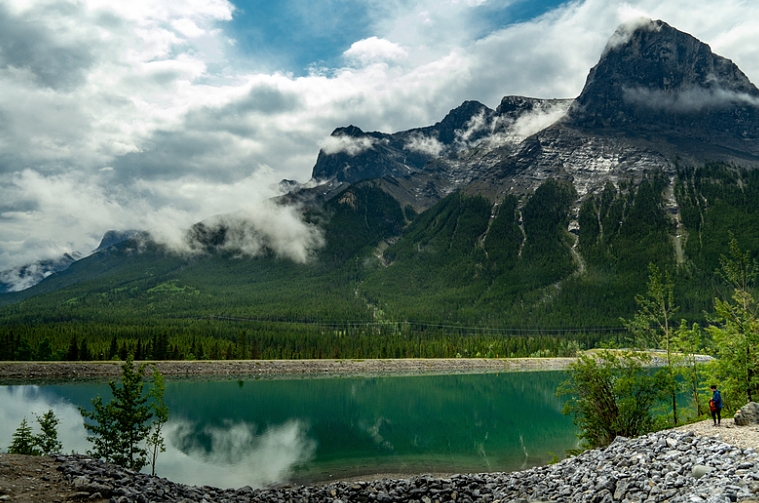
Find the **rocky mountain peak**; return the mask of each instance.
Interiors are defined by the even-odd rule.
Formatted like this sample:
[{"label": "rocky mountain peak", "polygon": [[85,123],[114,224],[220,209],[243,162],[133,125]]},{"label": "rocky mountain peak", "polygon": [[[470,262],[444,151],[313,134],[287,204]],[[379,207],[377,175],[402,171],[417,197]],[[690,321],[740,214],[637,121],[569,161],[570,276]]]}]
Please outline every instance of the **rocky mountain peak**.
[{"label": "rocky mountain peak", "polygon": [[754,138],[759,137],[758,120],[759,91],[733,62],[712,52],[708,45],[662,21],[641,19],[621,25],[610,39],[598,63],[590,72],[583,90],[570,111],[571,122],[585,127],[642,128],[654,127],[658,130],[668,130],[688,136],[712,140],[715,132]]}]

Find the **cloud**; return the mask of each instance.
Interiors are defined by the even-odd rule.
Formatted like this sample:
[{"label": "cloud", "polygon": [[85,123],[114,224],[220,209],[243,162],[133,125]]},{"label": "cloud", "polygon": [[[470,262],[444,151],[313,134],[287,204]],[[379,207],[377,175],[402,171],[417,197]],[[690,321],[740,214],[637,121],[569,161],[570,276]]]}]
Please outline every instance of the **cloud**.
[{"label": "cloud", "polygon": [[455,132],[456,138],[455,142],[458,149],[469,148],[478,142],[473,139],[475,136],[483,133],[488,134],[492,133],[495,121],[487,118],[484,110],[479,113],[471,117],[464,126],[464,128],[460,129]]},{"label": "cloud", "polygon": [[342,54],[348,61],[357,63],[364,65],[374,63],[399,60],[408,56],[408,53],[399,45],[384,39],[373,36],[353,43],[349,49]]},{"label": "cloud", "polygon": [[555,123],[560,119],[565,116],[572,102],[568,100],[566,101],[550,101],[538,104],[529,112],[525,113],[514,120],[507,120],[504,118],[499,118],[499,122],[495,128],[499,131],[492,137],[488,141],[494,142],[505,142],[518,143]]},{"label": "cloud", "polygon": [[[603,52],[605,53],[627,43],[634,32],[640,29],[644,29],[650,31],[658,31],[662,29],[649,18],[644,16],[627,18],[615,31],[610,38]],[[626,17],[634,12],[637,13],[628,7],[620,9],[620,13],[621,17]]]},{"label": "cloud", "polygon": [[350,156],[354,156],[373,148],[376,141],[374,138],[364,136],[358,138],[346,135],[329,136],[323,141],[321,149],[326,154],[346,153]]},{"label": "cloud", "polygon": [[305,223],[296,208],[278,205],[270,201],[261,201],[254,210],[239,211],[233,214],[215,216],[195,225],[188,233],[178,236],[173,232],[164,234],[154,230],[150,233],[156,241],[167,246],[173,252],[183,254],[201,254],[211,249],[230,252],[239,257],[257,257],[272,253],[277,257],[291,260],[297,263],[307,263],[312,257],[313,253],[324,245],[324,239],[319,227]]},{"label": "cloud", "polygon": [[59,420],[58,430],[58,439],[62,442],[63,452],[70,452],[74,450],[82,453],[93,446],[86,439],[86,433],[83,427],[82,417],[76,406],[38,386],[30,385],[21,386],[0,386],[0,401],[3,405],[0,409],[0,437],[4,443],[4,447],[10,444],[10,439],[24,417],[36,433],[40,431],[34,414],[41,415],[52,409]]},{"label": "cloud", "polygon": [[404,149],[433,156],[439,156],[446,147],[436,138],[420,134],[415,134],[410,136],[408,142],[404,145]]},{"label": "cloud", "polygon": [[750,105],[759,107],[759,98],[745,93],[739,93],[718,88],[691,87],[686,89],[668,90],[661,90],[636,87],[634,88],[624,88],[623,93],[623,99],[628,103],[634,104],[640,107],[671,112],[682,113],[697,112],[708,109]]}]

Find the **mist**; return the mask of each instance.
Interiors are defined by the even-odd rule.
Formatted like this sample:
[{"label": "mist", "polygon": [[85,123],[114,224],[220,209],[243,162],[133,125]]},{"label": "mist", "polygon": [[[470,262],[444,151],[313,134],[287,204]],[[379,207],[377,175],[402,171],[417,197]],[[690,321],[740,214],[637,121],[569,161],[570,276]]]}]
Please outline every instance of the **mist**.
[{"label": "mist", "polygon": [[628,103],[646,108],[679,113],[697,112],[712,108],[720,108],[744,105],[759,106],[759,97],[727,90],[718,87],[712,88],[696,87],[674,90],[663,90],[639,88],[624,88],[623,93],[623,99]]}]

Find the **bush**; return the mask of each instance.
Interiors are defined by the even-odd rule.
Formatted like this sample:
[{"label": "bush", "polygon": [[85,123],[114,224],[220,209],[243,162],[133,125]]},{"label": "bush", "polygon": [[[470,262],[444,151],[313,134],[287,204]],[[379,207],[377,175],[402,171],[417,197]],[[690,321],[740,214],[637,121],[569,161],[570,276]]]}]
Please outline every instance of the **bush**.
[{"label": "bush", "polygon": [[574,415],[574,422],[581,430],[577,437],[583,440],[583,446],[587,448],[607,446],[618,436],[635,437],[655,430],[656,422],[652,412],[653,407],[660,401],[661,378],[660,373],[652,374],[643,370],[643,365],[647,360],[648,356],[630,352],[605,350],[596,355],[583,355],[569,367],[570,378],[561,384],[556,395],[570,395],[570,399],[565,403],[563,410],[564,415]]}]

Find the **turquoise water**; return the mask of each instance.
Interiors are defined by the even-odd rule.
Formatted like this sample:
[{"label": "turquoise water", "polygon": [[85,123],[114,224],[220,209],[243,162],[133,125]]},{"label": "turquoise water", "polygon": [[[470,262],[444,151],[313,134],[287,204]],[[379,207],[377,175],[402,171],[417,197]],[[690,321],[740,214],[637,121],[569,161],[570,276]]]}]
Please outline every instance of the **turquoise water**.
[{"label": "turquoise water", "polygon": [[[311,482],[378,473],[444,473],[517,470],[544,463],[578,445],[571,419],[561,414],[562,401],[553,394],[565,375],[559,371],[470,375],[270,379],[167,381],[165,399],[170,408],[170,420],[166,427],[167,451],[159,456],[157,474],[178,482],[225,487],[260,486],[293,482]],[[32,421],[32,412],[41,413],[52,407],[62,422],[58,430],[66,451],[85,452],[89,447],[77,406],[89,406],[90,399],[97,394],[110,398],[106,383],[81,383],[75,384],[0,386],[0,446],[6,447],[23,416]]]}]

